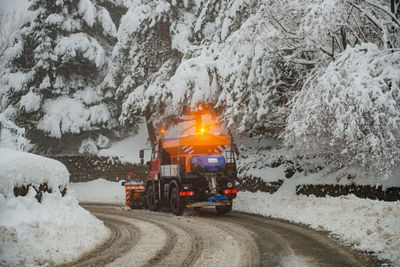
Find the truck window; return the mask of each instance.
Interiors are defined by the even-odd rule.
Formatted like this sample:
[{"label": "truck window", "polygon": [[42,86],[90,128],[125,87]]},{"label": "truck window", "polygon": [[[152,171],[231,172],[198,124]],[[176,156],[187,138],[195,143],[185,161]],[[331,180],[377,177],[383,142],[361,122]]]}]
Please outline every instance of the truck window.
[{"label": "truck window", "polygon": [[153,148],[153,152],[152,150],[153,154],[152,152],[153,156],[152,154],[152,159],[154,159],[158,158],[158,144],[156,144]]}]

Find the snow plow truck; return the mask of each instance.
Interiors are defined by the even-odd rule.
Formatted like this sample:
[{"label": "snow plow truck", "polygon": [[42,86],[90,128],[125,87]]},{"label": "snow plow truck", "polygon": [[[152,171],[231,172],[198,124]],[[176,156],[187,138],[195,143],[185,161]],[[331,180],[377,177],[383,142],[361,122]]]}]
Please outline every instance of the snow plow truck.
[{"label": "snow plow truck", "polygon": [[[144,206],[153,211],[159,210],[163,207],[167,207],[176,215],[181,215],[186,208],[197,209],[203,207],[214,207],[219,214],[226,214],[232,210],[233,200],[237,195],[237,189],[234,184],[237,174],[234,147],[231,135],[225,135],[211,131],[210,125],[204,124],[202,117],[204,113],[204,108],[202,111],[191,113],[189,121],[194,120],[196,130],[190,134],[169,138],[164,138],[164,130],[161,130],[161,136],[152,145],[151,160],[146,164],[150,165],[150,172],[146,181],[133,181],[125,183],[127,204],[133,208]],[[144,150],[140,150],[140,158],[144,159]]]}]

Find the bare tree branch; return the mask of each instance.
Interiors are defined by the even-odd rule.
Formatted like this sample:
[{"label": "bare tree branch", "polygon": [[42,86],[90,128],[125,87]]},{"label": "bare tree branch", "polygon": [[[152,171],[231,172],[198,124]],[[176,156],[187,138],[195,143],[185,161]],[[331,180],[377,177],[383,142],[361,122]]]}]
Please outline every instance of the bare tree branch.
[{"label": "bare tree branch", "polygon": [[400,28],[400,22],[399,22],[394,14],[388,11],[384,8],[378,5],[372,3],[368,1],[366,1],[364,2],[376,8],[381,10],[392,18],[393,22],[399,26]]}]

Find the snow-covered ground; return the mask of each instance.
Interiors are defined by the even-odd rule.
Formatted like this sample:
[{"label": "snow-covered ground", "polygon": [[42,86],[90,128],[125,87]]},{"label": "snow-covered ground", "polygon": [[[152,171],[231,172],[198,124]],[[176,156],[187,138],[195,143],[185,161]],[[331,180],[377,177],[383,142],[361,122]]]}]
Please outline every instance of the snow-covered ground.
[{"label": "snow-covered ground", "polygon": [[[284,219],[292,222],[305,224],[314,229],[330,231],[336,237],[346,244],[352,245],[356,249],[372,252],[380,258],[390,260],[400,267],[400,203],[362,199],[352,196],[317,198],[313,196],[288,196],[278,193],[274,194],[262,193],[239,192],[238,197],[234,202],[234,210],[258,214],[270,217]],[[99,179],[85,183],[71,183],[70,187],[80,202],[94,202],[124,205],[124,188],[117,182],[112,182]]]},{"label": "snow-covered ground", "polygon": [[87,182],[70,183],[70,188],[75,196],[79,202],[89,202],[113,204],[121,204],[125,203],[125,196],[124,187],[118,182],[113,182],[100,178],[99,179]]},{"label": "snow-covered ground", "polygon": [[[147,149],[151,148],[151,144],[148,140],[148,133],[147,128],[145,123],[141,123],[139,127],[137,134],[133,134],[123,140],[116,142],[112,143],[110,148],[100,150],[97,156],[114,156],[119,157],[120,160],[124,162],[136,163],[140,163],[139,150],[142,149]],[[145,161],[150,160],[151,153],[147,151],[145,154]]]},{"label": "snow-covered ground", "polygon": [[[69,183],[69,174],[65,166],[57,161],[36,155],[0,147],[0,266],[29,266],[62,264],[73,260],[102,242],[109,235],[109,231],[103,223],[79,206],[77,199],[68,190],[63,198],[60,190]],[[15,197],[13,191],[14,187],[28,186],[32,184],[26,196]],[[47,184],[52,193],[43,193],[40,203],[35,197],[40,184]]]},{"label": "snow-covered ground", "polygon": [[298,196],[286,197],[279,194],[240,192],[235,202],[234,210],[258,214],[265,216],[284,219],[292,222],[305,224],[314,229],[331,231],[330,232],[344,243],[351,245],[356,249],[372,252],[380,258],[389,260],[400,266],[400,202],[387,202],[372,200],[358,198],[352,195],[348,196],[317,198],[313,196]]}]

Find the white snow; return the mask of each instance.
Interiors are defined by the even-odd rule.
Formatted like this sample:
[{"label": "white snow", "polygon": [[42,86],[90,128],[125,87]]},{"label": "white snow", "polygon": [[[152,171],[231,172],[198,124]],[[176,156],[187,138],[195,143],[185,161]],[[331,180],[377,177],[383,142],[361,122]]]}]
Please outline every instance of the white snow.
[{"label": "white snow", "polygon": [[[292,222],[305,224],[313,229],[330,231],[332,235],[344,243],[350,245],[355,249],[372,252],[381,259],[387,259],[400,266],[400,222],[400,202],[388,202],[358,198],[352,195],[339,197],[316,198],[315,196],[298,196],[294,194],[288,195],[279,191],[274,194],[263,193],[239,192],[238,198],[234,200],[234,210],[263,215],[264,216],[283,219]],[[93,181],[81,183],[71,183],[70,186],[80,202],[94,202],[124,205],[125,201],[124,187],[118,182],[112,182],[102,179],[98,179]]]},{"label": "white snow", "polygon": [[[0,148],[0,266],[51,266],[68,262],[76,259],[102,242],[110,235],[109,231],[102,222],[98,220],[87,211],[80,207],[75,197],[68,191],[63,198],[58,188],[68,186],[69,174],[65,166],[58,161],[23,152]],[[13,192],[14,186],[29,185],[37,186],[45,182],[52,189],[52,193],[42,193],[41,203],[35,198],[36,190],[31,186],[26,196],[14,197]]]},{"label": "white snow", "polygon": [[63,61],[67,61],[71,58],[78,57],[81,52],[83,57],[95,63],[97,67],[102,67],[105,63],[105,52],[101,45],[93,38],[84,33],[74,33],[65,37],[61,37],[58,41],[57,45],[54,49],[54,53],[58,56],[62,57]]},{"label": "white snow", "polygon": [[95,141],[90,138],[86,138],[88,139],[83,140],[81,145],[79,149],[79,153],[82,154],[96,155],[98,153],[98,149]]},{"label": "white snow", "polygon": [[89,0],[80,0],[78,8],[79,8],[79,12],[82,16],[83,14],[83,18],[90,27],[93,27],[94,24],[96,19],[96,8],[93,3]]},{"label": "white snow", "polygon": [[53,137],[60,138],[63,133],[79,133],[83,130],[87,130],[92,129],[91,123],[101,124],[105,124],[111,120],[111,116],[107,106],[103,103],[87,108],[85,106],[80,100],[70,98],[66,96],[62,96],[54,100],[51,99],[45,100],[44,109],[46,113],[40,121],[37,127],[46,132]]},{"label": "white snow", "polygon": [[[287,195],[295,195],[297,185],[312,184],[347,185],[357,185],[382,186],[383,188],[400,187],[400,169],[394,169],[391,175],[385,178],[382,176],[370,174],[365,174],[363,168],[342,168],[338,169],[327,166],[320,170],[315,169],[318,166],[324,166],[324,158],[305,157],[301,158],[295,157],[291,151],[280,144],[277,140],[269,139],[264,139],[257,141],[250,138],[244,139],[237,143],[240,149],[241,157],[237,162],[238,166],[239,176],[244,177],[259,177],[266,182],[271,182],[283,180],[284,182],[280,189],[280,193]],[[293,168],[297,170],[291,178],[285,178],[285,170]],[[299,166],[302,170],[296,169]]]},{"label": "white snow", "polygon": [[101,95],[101,93],[90,87],[87,87],[82,90],[80,90],[74,93],[74,97],[79,99],[83,101],[84,103],[89,105],[92,104],[100,102],[103,98]]},{"label": "white snow", "polygon": [[17,150],[24,150],[29,143],[27,139],[24,137],[25,133],[25,129],[21,128],[17,126],[12,122],[8,120],[1,113],[0,116],[0,148],[7,148]]},{"label": "white snow", "polygon": [[105,136],[100,134],[97,139],[96,144],[97,147],[99,148],[106,149],[104,148],[109,148],[111,144],[109,139]]},{"label": "white snow", "polygon": [[117,37],[117,31],[115,25],[112,20],[108,12],[105,8],[97,6],[89,0],[80,0],[78,7],[80,15],[82,15],[86,23],[91,27],[93,27],[95,23],[101,24],[103,29],[104,34],[109,35],[113,37]]},{"label": "white snow", "polygon": [[59,186],[67,186],[69,179],[69,172],[63,164],[55,160],[25,152],[12,150],[7,148],[0,148],[0,194],[6,197],[13,197],[13,188],[31,184],[38,184],[47,183],[49,188],[50,188],[54,191],[59,191]]},{"label": "white snow", "polygon": [[70,188],[75,195],[79,202],[94,203],[121,204],[125,203],[125,192],[124,186],[121,186],[119,182],[112,182],[101,178],[92,181],[86,182],[70,183]]},{"label": "white snow", "polygon": [[34,91],[29,91],[27,94],[21,97],[20,104],[25,110],[27,112],[33,112],[39,110],[40,107],[41,97],[39,94],[32,92]]},{"label": "white snow", "polygon": [[62,198],[60,193],[44,194],[40,204],[34,197],[35,192],[32,188],[26,197],[6,198],[0,194],[0,265],[5,266],[28,266],[51,265],[61,264],[76,259],[85,252],[90,250],[103,241],[109,234],[109,230],[98,220],[87,211],[80,207],[76,199],[72,196],[68,194]]},{"label": "white snow", "polygon": [[90,124],[88,120],[89,115],[82,102],[72,99],[68,97],[60,97],[54,101],[50,99],[46,101],[44,105],[44,109],[46,113],[43,117],[39,123],[37,127],[42,130],[49,133],[53,137],[60,138],[62,133],[70,132],[73,133],[80,133],[81,128],[88,128]]},{"label": "white snow", "polygon": [[[148,140],[148,136],[147,128],[145,123],[141,123],[139,126],[139,129],[137,133],[131,133],[131,135],[124,139],[120,141],[112,143],[110,148],[102,149],[99,151],[98,156],[109,156],[113,157],[114,156],[119,157],[120,160],[124,162],[140,163],[139,150],[142,149],[150,149],[151,145]],[[150,151],[145,151],[145,161],[150,160],[150,155],[151,155]]]},{"label": "white snow", "polygon": [[358,166],[364,169],[369,173],[382,174],[389,174],[392,170],[400,165],[399,154],[400,127],[398,122],[400,114],[400,109],[398,96],[400,92],[400,51],[388,51],[380,49],[376,44],[364,44],[347,49],[334,61],[330,63],[326,69],[321,70],[323,74],[314,79],[309,80],[295,99],[293,108],[289,117],[285,131],[285,146],[290,147],[300,156],[320,156],[328,158],[326,165],[351,167]]},{"label": "white snow", "polygon": [[351,245],[356,249],[372,252],[380,258],[388,259],[400,267],[400,202],[387,202],[357,198],[353,195],[349,196],[344,196],[336,198],[332,197],[321,198],[301,196],[285,197],[278,194],[239,192],[238,197],[234,202],[234,209],[240,211],[252,213],[270,217],[284,219],[292,222],[305,224],[314,229],[330,231],[334,236],[339,238],[343,242]]}]

